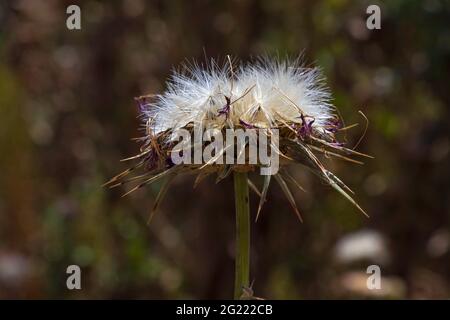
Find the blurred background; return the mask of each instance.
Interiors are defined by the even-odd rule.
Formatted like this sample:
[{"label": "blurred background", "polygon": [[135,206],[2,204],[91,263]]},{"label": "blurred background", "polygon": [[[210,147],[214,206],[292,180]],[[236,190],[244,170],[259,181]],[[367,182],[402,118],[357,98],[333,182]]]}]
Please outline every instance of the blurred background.
[{"label": "blurred background", "polygon": [[[140,146],[130,139],[140,135],[134,96],[162,91],[172,69],[188,59],[223,58],[228,53],[244,61],[261,54],[296,56],[303,52],[306,64],[321,66],[333,93],[334,101],[347,124],[361,123],[347,134],[348,146],[353,146],[363,132],[365,122],[357,110],[362,110],[371,124],[358,150],[376,157],[361,166],[334,160],[327,163],[356,193],[356,198],[372,218],[366,219],[350,203],[298,166],[291,171],[309,192],[294,192],[306,223],[300,224],[276,184],[269,190],[268,201],[257,224],[252,223],[252,261],[251,276],[256,297],[280,299],[382,298],[428,299],[450,297],[450,170],[449,163],[450,1],[439,0],[355,1],[346,0],[314,1],[231,0],[227,1],[151,1],[137,0],[109,1],[6,0],[0,3],[0,298],[136,298],[141,299],[206,298],[232,298],[234,270],[234,208],[232,180],[216,185],[211,178],[192,189],[193,177],[178,177],[150,226],[145,223],[159,188],[157,184],[120,199],[125,189],[107,190],[100,185],[127,166],[118,160],[137,153]],[[82,290],[66,289],[66,266],[76,264],[82,268]],[[372,3],[381,7],[381,30],[366,29],[366,7]],[[77,3],[81,9],[81,30],[66,29],[66,7]],[[381,267],[382,290],[368,290],[366,268],[373,263]],[[251,209],[255,213],[258,198],[251,194]]]}]

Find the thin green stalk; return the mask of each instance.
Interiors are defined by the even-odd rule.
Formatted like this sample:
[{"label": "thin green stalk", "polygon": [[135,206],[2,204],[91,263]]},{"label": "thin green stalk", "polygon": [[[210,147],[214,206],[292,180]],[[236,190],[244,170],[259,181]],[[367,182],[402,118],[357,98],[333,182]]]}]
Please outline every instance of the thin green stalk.
[{"label": "thin green stalk", "polygon": [[250,249],[250,225],[249,202],[249,197],[247,173],[241,172],[234,172],[235,205],[236,207],[236,246],[235,269],[235,275],[234,298],[238,299],[242,296],[243,288],[248,288],[249,286]]}]

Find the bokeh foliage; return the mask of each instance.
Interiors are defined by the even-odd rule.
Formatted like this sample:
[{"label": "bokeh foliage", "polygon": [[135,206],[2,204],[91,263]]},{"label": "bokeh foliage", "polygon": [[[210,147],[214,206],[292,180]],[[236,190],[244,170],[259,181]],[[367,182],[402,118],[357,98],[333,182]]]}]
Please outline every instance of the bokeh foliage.
[{"label": "bokeh foliage", "polygon": [[[272,298],[331,298],[371,296],[354,290],[355,283],[345,282],[351,272],[364,272],[371,260],[345,264],[335,261],[335,243],[346,235],[359,230],[374,230],[387,241],[383,252],[390,257],[382,266],[383,275],[394,289],[387,296],[402,298],[448,298],[450,294],[449,122],[450,2],[443,0],[355,1],[343,0],[321,1],[270,0],[192,1],[77,1],[82,11],[82,31],[69,31],[65,26],[65,9],[72,1],[31,1],[19,0],[0,3],[0,271],[0,298],[231,298],[233,273],[234,209],[232,184],[229,180],[215,186],[213,178],[192,189],[193,178],[177,178],[163,205],[163,209],[148,227],[145,222],[159,186],[153,186],[121,200],[121,190],[105,190],[100,185],[126,166],[118,160],[138,152],[138,145],[130,139],[140,134],[134,96],[161,91],[172,68],[189,59],[203,60],[230,54],[245,61],[262,54],[296,57],[303,53],[306,65],[319,65],[328,79],[336,104],[347,124],[361,123],[347,134],[348,145],[353,147],[366,125],[358,110],[364,111],[371,124],[358,150],[376,156],[361,166],[330,160],[329,164],[356,192],[356,197],[372,218],[366,219],[344,199],[319,183],[299,166],[291,171],[309,191],[295,194],[306,223],[299,224],[277,187],[272,188],[260,221],[252,226],[252,274],[256,296]],[[70,291],[65,288],[66,266],[78,263],[83,269],[82,291]],[[381,7],[383,29],[370,31],[365,26],[367,5],[376,3]],[[252,198],[252,209],[256,213],[257,197]]]}]

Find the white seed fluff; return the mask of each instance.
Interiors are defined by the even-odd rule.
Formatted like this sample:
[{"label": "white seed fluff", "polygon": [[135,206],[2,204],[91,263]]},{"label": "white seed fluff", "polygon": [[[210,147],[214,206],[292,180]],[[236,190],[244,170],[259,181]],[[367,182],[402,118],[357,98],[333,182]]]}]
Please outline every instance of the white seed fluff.
[{"label": "white seed fluff", "polygon": [[[143,115],[149,129],[154,135],[167,130],[174,131],[185,126],[190,123],[204,126],[221,128],[227,125],[239,125],[242,121],[256,127],[269,128],[279,121],[287,123],[302,123],[301,115],[314,121],[311,126],[320,131],[325,131],[324,127],[334,116],[334,108],[331,103],[330,92],[324,84],[320,71],[316,68],[304,68],[297,62],[262,59],[255,64],[247,64],[234,71],[229,67],[219,67],[214,62],[206,68],[202,68],[196,65],[184,72],[174,72],[168,82],[166,91],[162,94],[156,96],[151,103],[146,104]],[[220,112],[227,104],[227,97],[230,101],[230,112],[226,115]]]}]

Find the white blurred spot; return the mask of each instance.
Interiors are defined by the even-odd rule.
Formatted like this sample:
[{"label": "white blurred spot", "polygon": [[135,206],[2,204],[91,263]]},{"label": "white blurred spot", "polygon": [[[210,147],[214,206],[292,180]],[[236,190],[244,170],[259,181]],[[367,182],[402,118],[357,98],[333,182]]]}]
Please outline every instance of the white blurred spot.
[{"label": "white blurred spot", "polygon": [[380,233],[370,230],[363,230],[345,236],[339,240],[335,248],[335,256],[338,261],[342,263],[349,263],[364,260],[369,260],[378,264],[388,264],[390,259],[385,239]]},{"label": "white blurred spot", "polygon": [[382,175],[378,174],[372,174],[365,180],[364,184],[364,188],[369,195],[374,196],[378,196],[382,194],[386,191],[387,187],[387,184],[384,177]]},{"label": "white blurred spot", "polygon": [[39,145],[45,145],[50,143],[53,137],[53,130],[49,123],[45,118],[41,116],[34,120],[30,125],[29,130],[30,136],[33,141],[34,142]]},{"label": "white blurred spot", "polygon": [[442,229],[433,233],[427,244],[427,251],[430,256],[434,257],[438,257],[442,256],[448,252],[450,248],[450,233],[446,230],[442,230]]},{"label": "white blurred spot", "polygon": [[382,67],[377,69],[373,78],[373,82],[375,85],[377,89],[375,92],[380,95],[382,95],[391,91],[393,85],[394,79],[394,75],[391,69],[386,67]]},{"label": "white blurred spot", "polygon": [[166,289],[170,291],[172,291],[178,289],[181,284],[182,279],[181,275],[176,269],[170,268],[165,268],[162,272],[160,278],[161,285]]},{"label": "white blurred spot", "polygon": [[66,69],[72,69],[78,66],[79,64],[80,59],[79,55],[77,51],[74,47],[70,46],[64,46],[60,47],[56,50],[55,51],[53,56],[55,61],[61,68]]},{"label": "white blurred spot", "polygon": [[0,253],[0,283],[6,284],[10,286],[19,286],[25,281],[29,278],[31,269],[30,262],[26,257],[20,254],[16,253]]},{"label": "white blurred spot", "polygon": [[368,275],[364,272],[356,272],[352,271],[344,274],[338,279],[339,290],[344,293],[349,293],[355,295],[374,298],[388,297],[395,298],[404,298],[406,291],[406,287],[403,281],[399,277],[389,276],[381,276],[381,286],[380,290],[371,290],[367,288],[367,281]]}]

